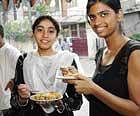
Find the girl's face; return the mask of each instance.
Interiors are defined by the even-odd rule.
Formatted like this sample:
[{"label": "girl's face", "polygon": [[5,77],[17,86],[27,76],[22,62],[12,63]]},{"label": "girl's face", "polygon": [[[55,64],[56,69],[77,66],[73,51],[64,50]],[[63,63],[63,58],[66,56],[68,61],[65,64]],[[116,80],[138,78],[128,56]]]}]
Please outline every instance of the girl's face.
[{"label": "girl's face", "polygon": [[47,50],[52,49],[52,46],[56,40],[57,34],[56,28],[55,27],[52,22],[46,19],[46,20],[41,21],[36,27],[34,33],[34,37],[37,43],[38,47],[38,49],[43,50]]},{"label": "girl's face", "polygon": [[89,9],[88,19],[92,28],[97,34],[100,37],[106,38],[111,35],[116,31],[119,31],[120,16],[122,16],[118,13],[116,14],[113,9],[112,9],[108,6],[100,2],[97,2],[97,3],[91,6],[90,11]]}]

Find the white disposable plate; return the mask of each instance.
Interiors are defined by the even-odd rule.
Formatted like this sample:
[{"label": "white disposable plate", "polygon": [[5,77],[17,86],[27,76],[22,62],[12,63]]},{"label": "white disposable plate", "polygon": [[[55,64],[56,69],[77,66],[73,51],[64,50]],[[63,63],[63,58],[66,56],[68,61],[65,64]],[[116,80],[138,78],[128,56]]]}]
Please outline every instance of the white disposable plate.
[{"label": "white disposable plate", "polygon": [[60,79],[71,80],[76,80],[77,78],[73,76],[57,76],[56,79]]}]

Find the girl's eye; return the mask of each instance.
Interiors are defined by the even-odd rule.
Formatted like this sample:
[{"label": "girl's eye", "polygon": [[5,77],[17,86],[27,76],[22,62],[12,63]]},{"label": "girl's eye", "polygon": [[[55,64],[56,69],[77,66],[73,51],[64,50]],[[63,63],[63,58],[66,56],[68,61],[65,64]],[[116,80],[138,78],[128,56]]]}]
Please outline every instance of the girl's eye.
[{"label": "girl's eye", "polygon": [[110,13],[103,12],[99,14],[101,15],[99,16],[104,17],[106,16]]},{"label": "girl's eye", "polygon": [[39,28],[38,27],[37,32],[42,32],[44,30]]},{"label": "girl's eye", "polygon": [[53,30],[49,30],[49,33],[55,33],[55,31]]},{"label": "girl's eye", "polygon": [[90,21],[94,21],[96,17],[93,15],[89,15],[89,19]]}]

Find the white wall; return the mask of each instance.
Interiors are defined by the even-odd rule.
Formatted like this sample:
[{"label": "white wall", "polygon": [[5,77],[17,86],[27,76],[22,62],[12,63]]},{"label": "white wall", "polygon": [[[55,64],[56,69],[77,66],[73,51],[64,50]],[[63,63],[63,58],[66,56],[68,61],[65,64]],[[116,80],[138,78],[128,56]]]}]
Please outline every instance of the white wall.
[{"label": "white wall", "polygon": [[129,14],[125,14],[124,23],[124,29],[125,33],[129,36],[134,33],[139,33],[140,31],[139,32],[140,24],[140,20],[139,13],[137,12],[136,12]]},{"label": "white wall", "polygon": [[96,38],[98,38],[98,35],[97,37],[96,32],[95,34],[87,22],[87,27],[86,25],[87,29],[86,32],[87,30],[87,36],[88,50],[88,57],[91,59],[95,57],[96,51]]},{"label": "white wall", "polygon": [[84,3],[87,3],[87,0],[77,0],[77,7],[68,8],[68,16],[71,15],[85,15],[86,11],[86,4]]}]

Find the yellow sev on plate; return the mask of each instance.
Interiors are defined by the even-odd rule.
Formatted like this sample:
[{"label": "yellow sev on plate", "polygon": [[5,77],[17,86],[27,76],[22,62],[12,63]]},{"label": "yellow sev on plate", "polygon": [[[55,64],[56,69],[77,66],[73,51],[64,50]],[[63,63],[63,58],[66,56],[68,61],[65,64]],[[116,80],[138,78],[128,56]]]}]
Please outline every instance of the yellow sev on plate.
[{"label": "yellow sev on plate", "polygon": [[36,93],[36,94],[31,96],[30,99],[37,102],[47,102],[59,100],[63,98],[63,95],[61,93],[57,92],[38,92],[40,93]]}]

